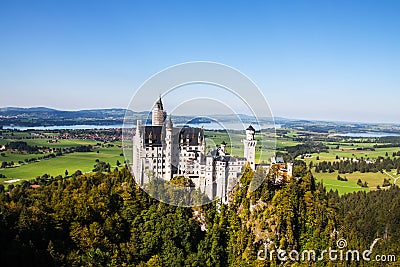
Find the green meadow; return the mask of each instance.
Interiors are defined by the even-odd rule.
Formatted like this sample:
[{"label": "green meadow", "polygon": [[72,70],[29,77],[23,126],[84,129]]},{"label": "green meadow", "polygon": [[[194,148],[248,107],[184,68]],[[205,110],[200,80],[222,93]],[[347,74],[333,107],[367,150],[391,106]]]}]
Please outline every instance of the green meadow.
[{"label": "green meadow", "polygon": [[62,140],[58,143],[48,143],[46,139],[23,139],[31,146],[35,145],[53,148],[66,148],[75,147],[81,145],[93,145],[94,147],[93,152],[78,152],[66,154],[50,159],[44,159],[27,164],[26,163],[19,165],[17,161],[23,161],[30,158],[37,158],[46,154],[20,154],[7,152],[4,156],[0,156],[0,161],[14,161],[16,165],[12,168],[0,169],[0,173],[6,176],[8,178],[1,178],[0,181],[4,181],[14,179],[28,180],[33,179],[44,174],[49,174],[50,176],[65,175],[66,169],[70,175],[77,170],[81,170],[83,172],[91,172],[95,163],[96,159],[110,163],[111,167],[116,167],[117,159],[122,165],[124,162],[124,157],[120,155],[122,152],[122,148],[118,147],[121,143],[119,142],[112,143],[113,147],[108,147],[106,143],[104,146],[97,146],[98,141],[84,140]]},{"label": "green meadow", "polygon": [[[356,172],[352,173],[340,174],[341,177],[346,177],[349,181],[341,181],[337,180],[337,176],[339,175],[337,171],[331,173],[325,172],[327,173],[315,173],[313,170],[313,174],[317,181],[323,182],[323,183],[327,190],[338,190],[339,194],[343,194],[358,191],[362,191],[377,190],[378,185],[381,189],[384,179],[388,179],[391,184],[394,182],[392,177],[399,177],[394,172],[389,174],[378,172],[375,173],[371,172],[366,173]],[[362,182],[366,181],[368,184],[368,188],[364,188],[356,184],[359,178]]]},{"label": "green meadow", "polygon": [[373,160],[379,157],[386,157],[386,153],[391,157],[393,153],[400,151],[400,147],[377,148],[373,151],[367,150],[357,150],[357,148],[372,148],[374,144],[369,143],[367,144],[363,143],[359,144],[354,144],[354,146],[346,145],[339,145],[339,149],[336,149],[334,145],[327,143],[329,144],[325,144],[329,147],[329,152],[314,153],[310,155],[313,157],[302,159],[308,163],[312,161],[314,162],[318,162],[317,157],[319,157],[319,161],[337,161],[336,157],[341,158],[349,158],[347,159],[355,158],[359,158],[363,157],[365,159],[369,159]]},{"label": "green meadow", "polygon": [[91,172],[96,159],[110,163],[111,166],[116,167],[116,163],[118,159],[123,165],[124,157],[120,156],[121,151],[110,148],[104,148],[99,150],[99,153],[95,152],[77,152],[57,157],[52,159],[42,160],[41,161],[22,165],[18,167],[10,168],[0,171],[3,174],[7,176],[7,179],[23,179],[21,180],[31,179],[44,174],[48,174],[52,176],[63,175],[64,177],[66,169],[71,174],[77,170],[81,170],[83,172]]},{"label": "green meadow", "polygon": [[[314,153],[309,157],[302,159],[308,164],[311,162],[316,163],[323,161],[331,161],[329,162],[337,161],[343,158],[351,159],[352,158],[361,158],[373,160],[379,157],[386,157],[386,155],[391,157],[393,152],[398,152],[400,149],[399,147],[377,148],[373,151],[367,150],[357,150],[357,148],[373,148],[375,143],[365,142],[356,142],[352,143],[348,142],[324,142],[329,148],[328,152]],[[313,172],[314,176],[318,181],[322,181],[327,190],[338,190],[339,194],[350,193],[350,192],[376,190],[378,186],[382,187],[383,181],[385,179],[389,179],[392,184],[394,180],[387,174],[378,172],[376,173],[363,173],[357,172],[350,174],[340,174],[341,177],[346,177],[348,181],[337,181],[338,171],[331,173],[317,173]],[[369,188],[363,188],[357,185],[358,178],[368,183]],[[339,144],[339,148],[335,147]],[[390,174],[395,176],[395,173]]]}]

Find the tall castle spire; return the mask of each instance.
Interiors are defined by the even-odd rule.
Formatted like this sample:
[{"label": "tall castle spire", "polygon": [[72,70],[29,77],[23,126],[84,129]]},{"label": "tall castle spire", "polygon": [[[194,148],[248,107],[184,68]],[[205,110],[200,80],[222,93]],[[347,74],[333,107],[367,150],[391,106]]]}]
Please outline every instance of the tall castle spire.
[{"label": "tall castle spire", "polygon": [[152,114],[152,125],[155,126],[163,126],[166,118],[166,113],[164,110],[163,104],[160,96],[158,100],[156,102],[153,107]]}]

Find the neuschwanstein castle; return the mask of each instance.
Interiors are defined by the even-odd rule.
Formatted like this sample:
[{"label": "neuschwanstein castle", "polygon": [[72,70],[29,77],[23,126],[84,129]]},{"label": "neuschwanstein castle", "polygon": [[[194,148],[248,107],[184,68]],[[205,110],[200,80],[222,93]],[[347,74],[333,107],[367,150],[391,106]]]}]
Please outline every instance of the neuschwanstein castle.
[{"label": "neuschwanstein castle", "polygon": [[230,156],[226,151],[226,143],[222,142],[219,147],[206,154],[206,144],[203,128],[181,127],[174,127],[171,118],[166,121],[167,115],[160,98],[155,104],[152,111],[152,126],[143,125],[139,119],[133,140],[133,170],[136,181],[142,185],[148,182],[150,177],[154,177],[161,178],[168,181],[173,177],[178,176],[183,176],[192,180],[196,186],[211,199],[218,196],[223,202],[227,202],[227,194],[235,185],[241,173],[243,167],[247,161],[253,170],[256,168],[255,159],[255,151],[257,142],[254,137],[255,133],[255,129],[250,125],[246,130],[246,137],[242,140],[244,148],[244,158]]}]

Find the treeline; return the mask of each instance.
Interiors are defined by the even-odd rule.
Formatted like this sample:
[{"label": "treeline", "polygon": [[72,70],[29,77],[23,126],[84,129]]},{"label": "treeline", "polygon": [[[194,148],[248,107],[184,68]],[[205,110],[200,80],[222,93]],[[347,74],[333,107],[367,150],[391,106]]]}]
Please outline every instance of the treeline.
[{"label": "treeline", "polygon": [[[28,142],[20,141],[14,141],[16,142],[11,142],[6,144],[5,147],[6,150],[15,150],[22,153],[23,152],[31,154],[43,154],[45,150],[50,150],[67,153],[80,152],[89,152],[93,151],[93,146],[91,145],[81,145],[74,147],[56,148],[52,148],[44,146],[31,146],[26,143]],[[114,145],[109,143],[107,147],[113,147]],[[5,156],[4,152],[2,152],[2,156]],[[102,144],[97,144],[100,145]]]},{"label": "treeline", "polygon": [[331,173],[337,170],[341,174],[348,173],[352,173],[358,171],[362,173],[369,172],[383,172],[384,170],[389,172],[394,169],[400,174],[400,158],[390,158],[378,157],[375,161],[371,162],[372,161],[367,161],[363,159],[351,160],[343,160],[331,162],[327,161],[317,162],[314,166],[314,163],[310,163],[310,167],[315,167],[315,172],[319,173],[320,172],[327,172]]},{"label": "treeline", "polygon": [[396,147],[400,147],[400,143],[391,143],[387,144],[376,144],[372,147],[377,148],[387,148]]},{"label": "treeline", "polygon": [[137,186],[127,170],[106,175],[99,173],[60,180],[36,189],[19,185],[8,192],[0,194],[0,266],[7,266],[155,266],[197,266],[197,253],[207,255],[209,251],[199,249],[199,243],[204,240],[205,232],[201,231],[199,224],[193,217],[192,209],[176,207],[161,203],[153,199]]},{"label": "treeline", "polygon": [[20,152],[34,153],[38,152],[39,149],[38,146],[31,146],[26,143],[28,142],[20,141],[13,141],[15,142],[10,142],[5,145],[6,150],[10,149],[11,150],[16,150]]},{"label": "treeline", "polygon": [[400,136],[386,136],[378,138],[376,142],[381,143],[387,143],[396,144],[400,145]]},{"label": "treeline", "polygon": [[[341,221],[341,228],[339,230],[344,236],[348,243],[348,248],[361,249],[368,249],[376,238],[377,242],[372,252],[385,255],[397,255],[399,258],[400,246],[400,211],[399,207],[400,199],[400,188],[394,185],[390,189],[373,191],[367,193],[363,190],[356,193],[346,194],[339,198],[336,193],[330,192],[329,197],[338,202],[338,214]],[[394,263],[384,263],[385,266],[398,266],[399,259]],[[378,266],[383,266],[383,263],[374,263]],[[365,265],[368,266],[373,264],[372,262]]]},{"label": "treeline", "polygon": [[320,142],[307,141],[302,144],[299,144],[295,146],[289,146],[282,149],[286,151],[287,151],[291,158],[294,159],[299,155],[317,153],[324,152],[328,152],[329,147]]},{"label": "treeline", "polygon": [[[29,140],[36,139],[49,139],[49,141],[56,141],[64,139],[69,139],[92,140],[98,141],[109,142],[120,141],[122,138],[122,129],[118,128],[102,129],[74,129],[62,130],[64,129],[56,130],[47,130],[43,131],[37,130],[20,130],[12,129],[2,130],[0,126],[0,135],[5,139]],[[20,133],[25,133],[21,135]]]},{"label": "treeline", "polygon": [[375,142],[380,144],[376,144],[372,147],[377,148],[385,148],[396,147],[400,147],[400,136],[383,136],[385,137],[381,137],[376,140],[377,141]]}]

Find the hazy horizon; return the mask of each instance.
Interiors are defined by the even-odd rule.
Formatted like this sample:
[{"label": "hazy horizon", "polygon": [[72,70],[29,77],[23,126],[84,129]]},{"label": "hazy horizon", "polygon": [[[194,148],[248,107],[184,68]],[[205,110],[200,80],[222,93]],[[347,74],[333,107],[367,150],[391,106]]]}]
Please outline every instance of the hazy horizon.
[{"label": "hazy horizon", "polygon": [[[276,118],[297,121],[311,121],[318,122],[318,121],[322,122],[345,123],[355,123],[378,124],[387,124],[400,125],[400,123],[394,122],[390,122],[368,121],[354,121],[340,120],[318,119],[305,118],[295,117],[287,117],[274,114],[273,118],[276,119]],[[108,107],[100,108],[78,109],[60,109],[51,107],[41,106],[29,106],[23,107],[19,106],[6,106],[4,107],[0,107],[0,109],[9,108],[22,108],[26,109],[33,108],[46,108],[61,111],[69,111],[73,112],[78,111],[93,110],[114,109],[118,109],[127,110],[127,108],[121,107]],[[184,116],[201,117],[225,115],[243,115],[250,116],[252,115],[240,113],[238,114],[231,113],[227,113],[209,114],[206,113],[202,115],[194,114],[173,114],[173,116]],[[141,113],[146,112],[150,112],[150,110],[134,110],[134,112]],[[260,117],[263,118],[269,118],[267,117]]]}]

